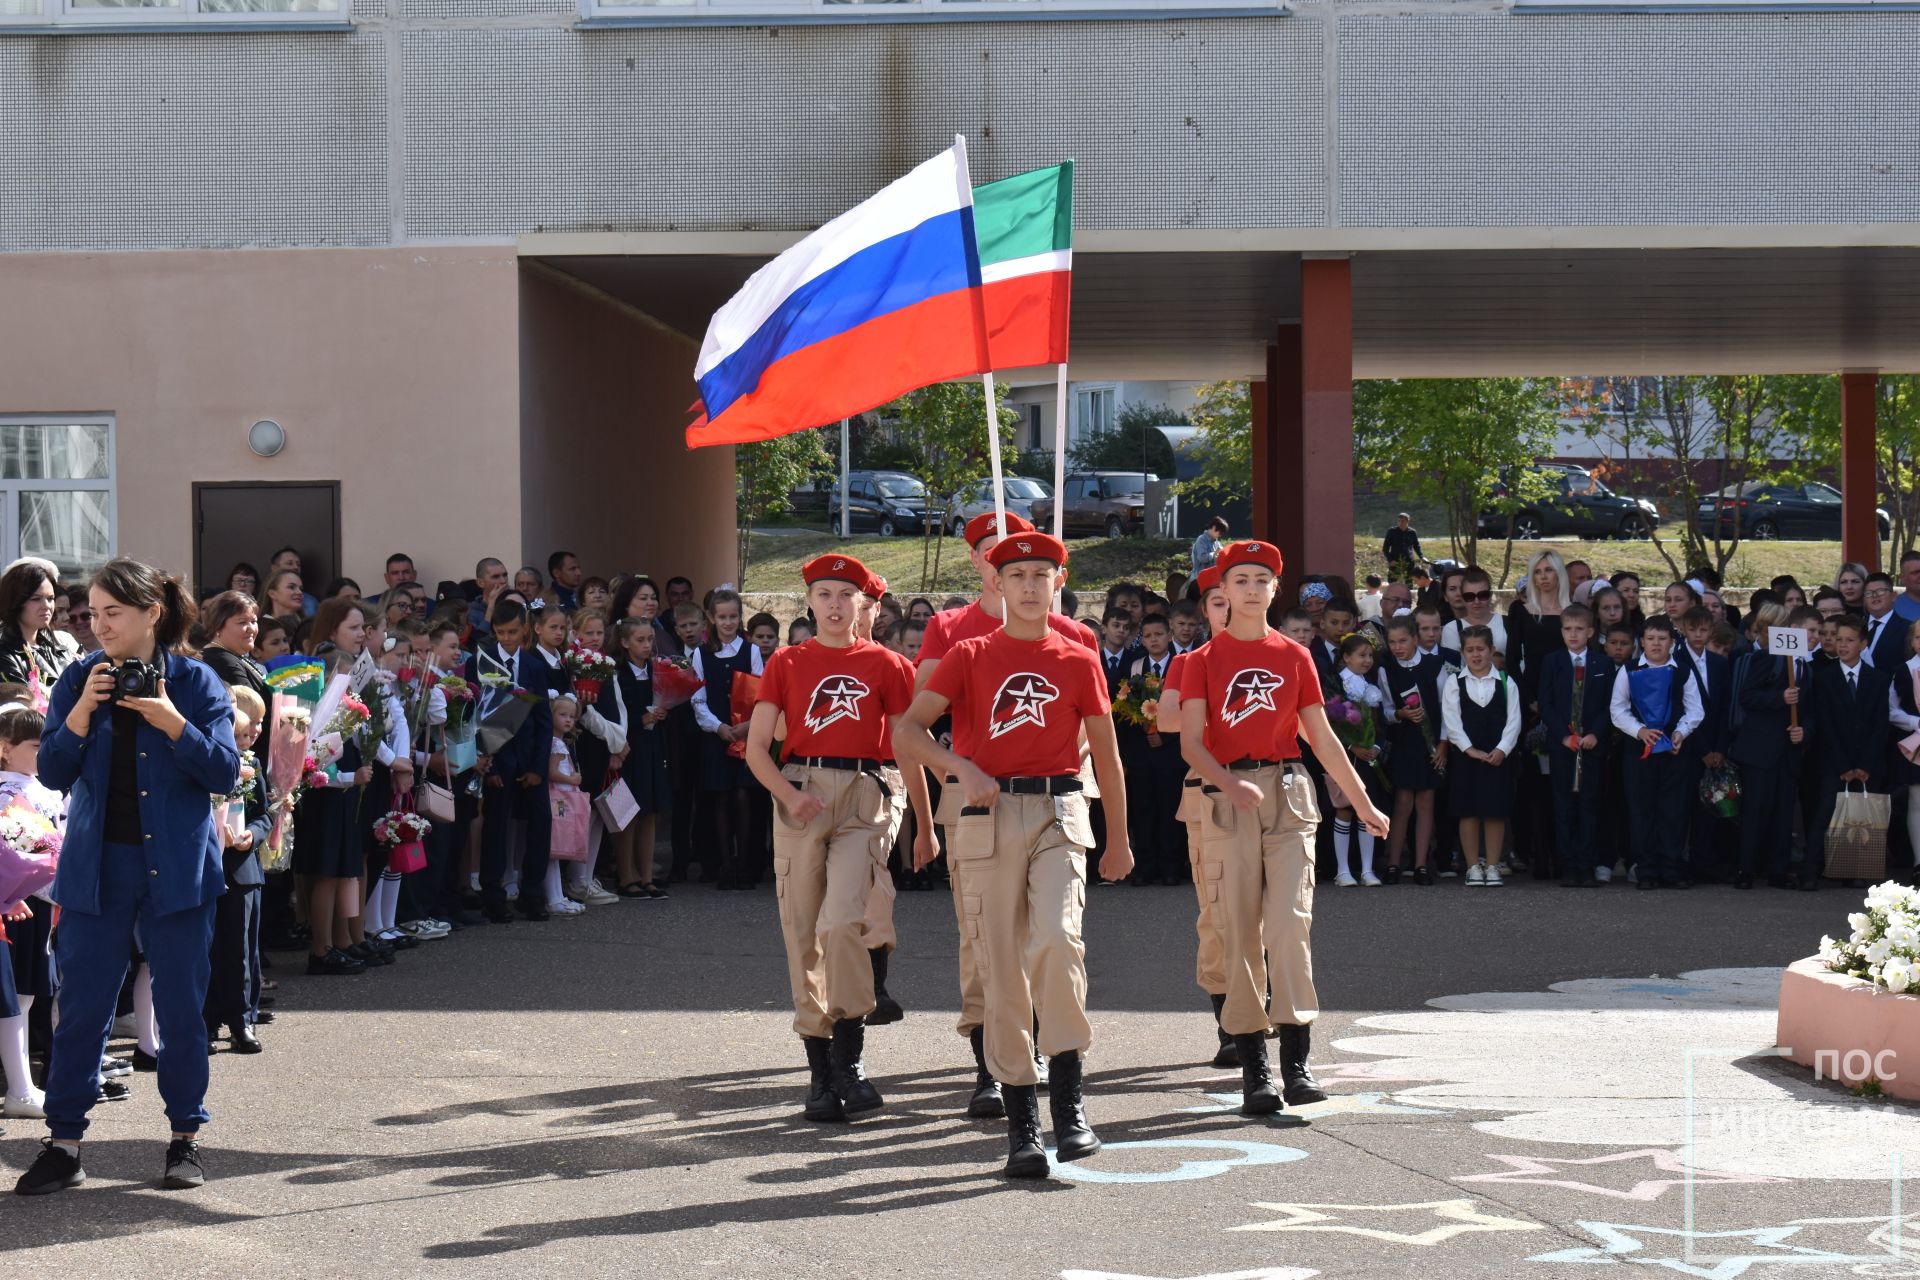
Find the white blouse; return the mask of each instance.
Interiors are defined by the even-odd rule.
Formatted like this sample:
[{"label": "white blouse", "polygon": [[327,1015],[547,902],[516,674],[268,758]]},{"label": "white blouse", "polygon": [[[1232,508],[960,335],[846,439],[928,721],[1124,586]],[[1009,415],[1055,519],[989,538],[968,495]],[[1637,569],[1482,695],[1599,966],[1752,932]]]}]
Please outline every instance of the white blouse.
[{"label": "white blouse", "polygon": [[[1464,727],[1460,700],[1462,688],[1477,707],[1489,706],[1505,676],[1496,670],[1482,677],[1463,671],[1457,678],[1441,680],[1442,723],[1447,741],[1463,753],[1474,746]],[[1507,690],[1505,724],[1497,748],[1505,756],[1510,756],[1519,740],[1521,721],[1518,690],[1509,683]]]},{"label": "white blouse", "polygon": [[[708,704],[702,651],[697,648],[690,651],[688,656],[692,669],[704,683],[694,693],[691,702],[696,723],[703,732],[718,732],[723,726]],[[738,653],[742,645],[747,643],[746,638],[742,635],[715,650],[716,656],[722,659],[729,659]],[[757,646],[752,646],[751,674],[758,676],[764,673],[764,657]]]}]

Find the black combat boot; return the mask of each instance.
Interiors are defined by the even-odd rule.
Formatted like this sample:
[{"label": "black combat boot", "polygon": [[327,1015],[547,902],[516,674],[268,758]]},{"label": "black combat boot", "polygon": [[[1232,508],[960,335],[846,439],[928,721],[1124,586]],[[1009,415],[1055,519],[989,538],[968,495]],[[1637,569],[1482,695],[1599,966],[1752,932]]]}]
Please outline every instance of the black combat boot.
[{"label": "black combat boot", "polygon": [[849,1118],[879,1109],[884,1102],[878,1091],[866,1078],[863,1067],[864,1024],[859,1018],[837,1020],[834,1027],[831,1045],[831,1089]]},{"label": "black combat boot", "polygon": [[1050,1165],[1044,1149],[1038,1110],[1038,1094],[1035,1086],[1004,1086],[1005,1108],[1009,1126],[1009,1154],[1004,1172],[1009,1178],[1042,1179],[1050,1174]]},{"label": "black combat boot", "polygon": [[1264,1034],[1254,1033],[1233,1037],[1240,1058],[1243,1081],[1243,1102],[1240,1113],[1249,1116],[1271,1115],[1282,1110],[1283,1104],[1280,1093],[1275,1088],[1269,1064]]},{"label": "black combat boot", "polygon": [[1103,1145],[1091,1129],[1085,1113],[1083,1097],[1083,1059],[1078,1051],[1056,1055],[1052,1060],[1052,1075],[1049,1100],[1057,1157],[1063,1164],[1096,1155]]},{"label": "black combat boot", "polygon": [[1210,995],[1218,1040],[1218,1047],[1210,1065],[1216,1068],[1231,1069],[1240,1067],[1240,1060],[1234,1038],[1228,1034],[1220,1024],[1225,1000],[1225,995]]},{"label": "black combat boot", "polygon": [[904,1011],[900,1004],[890,996],[886,988],[890,952],[885,948],[875,948],[868,951],[872,968],[876,1001],[875,1008],[864,1018],[867,1026],[887,1025],[903,1021]]},{"label": "black combat boot", "polygon": [[1326,1101],[1328,1096],[1311,1073],[1308,1060],[1311,1046],[1311,1030],[1309,1025],[1281,1024],[1279,1037],[1281,1072],[1285,1101],[1288,1105],[1297,1106]]},{"label": "black combat boot", "polygon": [[967,1118],[990,1119],[1002,1118],[1006,1113],[1001,1086],[988,1071],[984,1058],[984,1029],[975,1027],[970,1034],[970,1041],[976,1068],[975,1088],[966,1111]]},{"label": "black combat boot", "polygon": [[825,1122],[838,1122],[846,1119],[838,1097],[834,1094],[832,1085],[831,1042],[825,1037],[803,1037],[810,1073],[810,1081],[803,1115],[808,1121]]}]

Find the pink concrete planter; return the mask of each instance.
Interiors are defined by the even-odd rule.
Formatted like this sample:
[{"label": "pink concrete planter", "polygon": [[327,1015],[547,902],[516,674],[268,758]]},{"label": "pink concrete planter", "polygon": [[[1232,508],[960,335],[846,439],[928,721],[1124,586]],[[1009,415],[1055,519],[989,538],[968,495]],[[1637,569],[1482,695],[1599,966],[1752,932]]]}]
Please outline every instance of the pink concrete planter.
[{"label": "pink concrete planter", "polygon": [[1791,1061],[1815,1070],[1818,1079],[1839,1079],[1851,1087],[1875,1078],[1887,1095],[1920,1100],[1920,995],[1890,992],[1865,980],[1827,971],[1816,958],[1807,958],[1788,966],[1781,981],[1776,1043]]}]

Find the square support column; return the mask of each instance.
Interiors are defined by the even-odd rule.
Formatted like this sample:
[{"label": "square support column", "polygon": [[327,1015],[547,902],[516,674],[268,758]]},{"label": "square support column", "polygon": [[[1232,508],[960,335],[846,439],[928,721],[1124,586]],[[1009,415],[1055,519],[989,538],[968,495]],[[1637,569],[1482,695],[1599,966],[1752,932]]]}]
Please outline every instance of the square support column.
[{"label": "square support column", "polygon": [[[1351,260],[1342,258],[1305,258],[1301,264],[1300,376],[1301,382],[1301,463],[1292,481],[1291,494],[1300,533],[1298,571],[1338,574],[1351,580],[1354,570],[1353,463],[1353,317]],[[1282,541],[1292,579],[1296,548]]]},{"label": "square support column", "polygon": [[1878,373],[1842,373],[1841,378],[1842,457],[1841,468],[1843,557],[1866,565],[1871,571],[1881,566],[1881,541],[1877,513],[1877,413]]}]

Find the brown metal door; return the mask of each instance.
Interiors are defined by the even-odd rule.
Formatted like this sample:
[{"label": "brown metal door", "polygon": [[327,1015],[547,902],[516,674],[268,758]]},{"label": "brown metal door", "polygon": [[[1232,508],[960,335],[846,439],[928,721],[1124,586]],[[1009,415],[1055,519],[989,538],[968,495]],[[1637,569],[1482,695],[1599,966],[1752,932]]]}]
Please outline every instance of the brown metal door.
[{"label": "brown metal door", "polygon": [[295,546],[302,556],[304,589],[317,595],[337,572],[340,561],[339,520],[339,486],[337,482],[241,483],[204,482],[193,485],[195,516],[195,576],[200,596],[223,590],[228,573],[237,562],[249,562],[266,576],[271,555],[285,545]]}]

